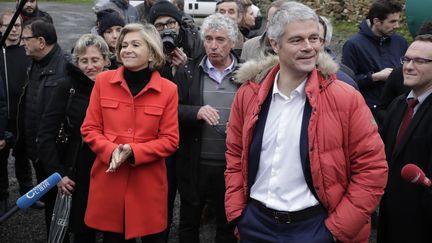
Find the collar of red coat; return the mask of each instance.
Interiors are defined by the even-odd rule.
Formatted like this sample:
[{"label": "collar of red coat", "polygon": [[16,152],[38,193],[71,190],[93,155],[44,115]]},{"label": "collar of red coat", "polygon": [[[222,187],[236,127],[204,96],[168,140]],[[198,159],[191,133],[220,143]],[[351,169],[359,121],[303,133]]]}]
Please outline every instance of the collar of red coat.
[{"label": "collar of red coat", "polygon": [[[308,98],[311,105],[314,104],[318,93],[321,92],[336,79],[335,74],[327,75],[329,76],[324,76],[319,70],[315,68],[308,76],[305,88],[305,92]],[[276,75],[280,69],[280,64],[276,64],[267,74],[259,84],[253,81],[250,81],[256,83],[251,85],[256,85],[259,104],[262,104],[266,98],[268,94],[272,88]]]},{"label": "collar of red coat", "polygon": [[[149,82],[144,88],[142,92],[144,92],[150,89],[152,89],[158,92],[161,92],[162,88],[161,84],[160,79],[162,79],[158,71],[154,70],[151,75],[150,81]],[[126,80],[125,82],[124,75],[124,66],[122,66],[115,70],[115,74],[113,75],[111,80],[109,82],[113,84],[118,83],[123,86],[127,87]]]}]

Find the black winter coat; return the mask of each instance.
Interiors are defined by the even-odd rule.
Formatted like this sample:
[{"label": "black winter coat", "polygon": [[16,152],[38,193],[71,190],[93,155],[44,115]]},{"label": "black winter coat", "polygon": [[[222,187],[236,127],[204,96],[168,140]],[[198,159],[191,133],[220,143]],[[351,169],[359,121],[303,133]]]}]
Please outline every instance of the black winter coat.
[{"label": "black winter coat", "polygon": [[[47,63],[43,66],[32,63],[27,74],[34,73],[38,75],[41,81],[39,87],[32,91],[35,93],[27,94],[30,90],[28,89],[29,85],[29,79],[26,80],[23,91],[20,97],[18,105],[18,113],[17,118],[18,122],[17,135],[17,147],[19,148],[13,151],[28,151],[32,148],[31,154],[27,154],[31,160],[37,160],[34,156],[38,152],[32,150],[37,150],[37,141],[36,136],[39,129],[40,120],[47,104],[48,104],[54,89],[58,84],[65,80],[65,70],[66,66],[69,62],[68,57],[57,44],[56,44],[53,50],[47,55],[51,55]],[[26,97],[30,96],[36,96],[36,101],[35,108],[26,112]],[[32,127],[36,128],[34,140],[31,141],[32,144],[28,144],[31,139],[28,138],[26,132],[26,126],[33,123]],[[37,119],[32,119],[33,116]]]},{"label": "black winter coat", "polygon": [[[73,199],[72,210],[70,218],[70,225],[71,231],[77,233],[82,232],[87,229],[84,223],[84,216],[86,208],[91,168],[95,159],[95,155],[82,140],[80,129],[85,116],[94,82],[81,72],[78,68],[71,64],[67,64],[67,79],[57,85],[43,115],[38,135],[39,145],[39,158],[48,174],[55,172],[59,172],[62,176],[67,176],[73,180],[76,184],[75,191],[73,194]],[[68,116],[71,125],[70,130],[70,139],[64,155],[60,154],[56,143],[56,139],[60,124]],[[65,114],[71,87],[75,90],[70,102],[67,114]]]},{"label": "black winter coat", "polygon": [[[1,77],[3,78],[5,91],[8,97],[8,115],[7,130],[16,135],[16,122],[18,101],[23,89],[24,84],[27,78],[26,72],[31,62],[31,58],[26,55],[24,47],[19,45],[12,45],[5,48],[6,57],[1,51],[0,55],[0,67]],[[6,68],[7,66],[7,73],[8,77],[6,77]],[[6,66],[5,64],[5,59],[6,61]],[[6,86],[6,81],[8,82]]]},{"label": "black winter coat", "polygon": [[379,213],[378,242],[382,243],[403,242],[410,242],[423,243],[432,242],[432,189],[404,181],[401,177],[401,170],[407,163],[414,163],[424,171],[427,177],[432,178],[432,95],[430,95],[421,105],[416,112],[399,145],[395,146],[395,142],[398,131],[407,106],[406,101],[407,93],[396,98],[390,106],[388,110],[388,114],[381,129],[381,135],[385,145],[387,160],[389,164],[388,181],[381,203]]}]

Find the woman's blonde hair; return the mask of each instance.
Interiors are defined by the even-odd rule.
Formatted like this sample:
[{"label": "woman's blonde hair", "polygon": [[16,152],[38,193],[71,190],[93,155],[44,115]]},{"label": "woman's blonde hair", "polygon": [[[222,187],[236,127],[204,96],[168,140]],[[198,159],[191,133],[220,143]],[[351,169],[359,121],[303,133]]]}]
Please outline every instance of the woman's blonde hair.
[{"label": "woman's blonde hair", "polygon": [[121,62],[120,52],[122,48],[122,43],[124,38],[127,33],[136,32],[140,33],[144,41],[147,45],[150,52],[149,56],[151,60],[148,65],[151,70],[155,70],[161,68],[165,63],[165,56],[163,52],[162,40],[159,33],[153,25],[149,24],[144,24],[131,23],[133,24],[128,24],[121,30],[120,35],[117,41],[116,46],[116,51],[117,61]]},{"label": "woman's blonde hair", "polygon": [[78,63],[79,57],[86,52],[87,48],[91,46],[95,46],[100,52],[102,56],[105,61],[109,61],[109,54],[110,56],[109,48],[105,41],[101,36],[92,34],[83,34],[77,41],[73,50],[72,56],[73,64],[77,65]]}]

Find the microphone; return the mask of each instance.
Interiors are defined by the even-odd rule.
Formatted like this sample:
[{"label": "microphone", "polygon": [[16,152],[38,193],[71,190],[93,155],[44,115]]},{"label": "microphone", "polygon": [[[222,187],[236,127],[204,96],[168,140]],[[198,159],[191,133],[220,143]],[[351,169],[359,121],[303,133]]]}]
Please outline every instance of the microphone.
[{"label": "microphone", "polygon": [[30,207],[32,205],[55,186],[62,178],[58,172],[54,173],[35,187],[22,196],[16,201],[16,205],[7,212],[2,216],[0,218],[0,224],[11,216],[15,213],[20,209],[26,209]]},{"label": "microphone", "polygon": [[413,164],[407,164],[402,168],[401,173],[402,178],[406,181],[412,183],[425,186],[430,187],[432,183],[430,179],[426,177],[423,171],[417,166]]}]

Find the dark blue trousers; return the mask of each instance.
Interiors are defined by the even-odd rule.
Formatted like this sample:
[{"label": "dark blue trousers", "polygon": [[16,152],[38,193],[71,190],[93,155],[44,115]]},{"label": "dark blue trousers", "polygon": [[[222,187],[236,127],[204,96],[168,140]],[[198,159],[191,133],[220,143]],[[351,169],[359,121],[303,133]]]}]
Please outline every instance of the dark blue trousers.
[{"label": "dark blue trousers", "polygon": [[329,230],[324,226],[324,221],[327,216],[325,212],[312,218],[297,222],[289,223],[278,223],[263,213],[252,203],[248,203],[241,216],[237,222],[237,226],[240,234],[240,243],[251,243],[253,242],[266,243],[264,242],[273,243],[327,243],[334,242],[333,237]]}]

